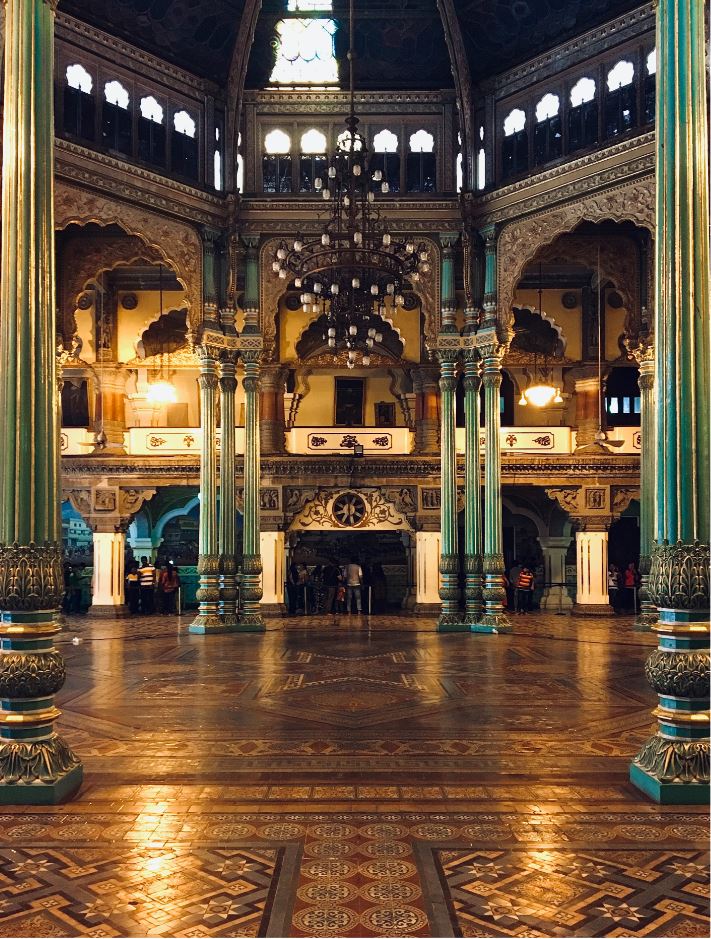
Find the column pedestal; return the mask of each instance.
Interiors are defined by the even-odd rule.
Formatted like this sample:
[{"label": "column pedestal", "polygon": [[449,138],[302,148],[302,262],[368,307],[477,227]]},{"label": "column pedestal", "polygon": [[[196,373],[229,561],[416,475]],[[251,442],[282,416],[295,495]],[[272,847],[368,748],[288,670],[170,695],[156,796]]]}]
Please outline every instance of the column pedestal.
[{"label": "column pedestal", "polygon": [[283,531],[260,531],[260,547],[262,562],[262,598],[260,604],[262,612],[275,615],[282,615],[286,613],[284,598],[285,568],[285,535]]},{"label": "column pedestal", "polygon": [[129,611],[125,603],[124,576],[126,536],[124,532],[97,532],[93,533],[93,573],[91,614],[98,617],[111,618],[119,618],[127,616]]},{"label": "column pedestal", "polygon": [[608,530],[584,530],[576,532],[577,588],[576,602],[573,607],[573,612],[579,615],[609,615],[613,612],[609,602],[607,587],[608,553]]},{"label": "column pedestal", "polygon": [[419,615],[438,615],[441,605],[439,594],[440,584],[439,566],[441,538],[439,532],[431,531],[417,531],[415,537],[416,546],[415,551],[416,577],[415,604],[414,612]]},{"label": "column pedestal", "polygon": [[553,537],[539,537],[543,556],[545,581],[547,585],[544,590],[540,605],[541,610],[552,612],[568,612],[573,608],[573,602],[566,587],[566,556],[571,540],[569,536]]}]

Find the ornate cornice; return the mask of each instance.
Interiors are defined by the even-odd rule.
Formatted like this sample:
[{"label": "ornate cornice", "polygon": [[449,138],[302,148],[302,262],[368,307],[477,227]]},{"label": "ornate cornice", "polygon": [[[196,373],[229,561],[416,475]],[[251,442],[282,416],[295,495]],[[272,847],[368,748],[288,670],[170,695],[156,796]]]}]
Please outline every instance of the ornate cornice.
[{"label": "ornate cornice", "polygon": [[[350,103],[349,92],[334,89],[308,90],[292,90],[286,98],[283,88],[271,90],[245,91],[243,99],[243,104],[253,104],[267,109],[271,113],[303,113],[306,108],[311,113],[335,113],[341,115],[347,113]],[[431,113],[438,113],[444,105],[454,98],[454,91],[395,91],[355,92],[356,109],[363,115],[368,116],[368,105],[377,105],[377,113],[412,111],[422,113],[423,107],[430,109]]]},{"label": "ornate cornice", "polygon": [[144,81],[147,78],[160,81],[183,95],[189,90],[200,96],[205,94],[220,95],[220,90],[218,85],[171,64],[112,35],[60,11],[57,15],[55,27],[57,38],[65,42],[72,43],[112,61],[119,61],[134,68]]},{"label": "ornate cornice", "polygon": [[[374,485],[378,477],[389,477],[415,479],[427,477],[439,478],[441,467],[440,458],[412,456],[381,458],[354,458],[350,456],[332,456],[319,458],[296,456],[262,458],[260,465],[261,480],[268,477],[289,479],[315,477],[345,477]],[[527,454],[511,454],[504,452],[502,456],[502,476],[518,481],[524,476],[528,483],[535,477],[551,482],[569,478],[606,476],[613,480],[638,480],[640,459],[636,456],[572,456],[532,457]],[[106,478],[132,476],[139,476],[148,478],[197,477],[200,468],[197,457],[174,457],[167,461],[152,457],[80,457],[62,457],[62,475],[64,479],[80,476],[100,475]],[[238,477],[243,474],[243,462],[241,457],[236,460],[235,472]],[[458,459],[458,475],[464,475],[464,458],[460,455]]]},{"label": "ornate cornice", "polygon": [[[654,146],[655,134],[651,132],[634,137],[561,164],[543,172],[531,175],[511,184],[480,195],[465,193],[463,197],[463,212],[479,227],[494,223],[506,221],[562,203],[621,182],[654,174],[655,159]],[[630,159],[620,159],[631,152]],[[601,165],[611,162],[610,166]],[[633,151],[644,151],[637,154]]]},{"label": "ornate cornice", "polygon": [[640,7],[577,36],[516,67],[483,82],[477,88],[482,93],[494,93],[497,98],[512,94],[525,87],[550,77],[564,69],[586,61],[593,56],[644,34],[655,29],[654,4],[650,2]]},{"label": "ornate cornice", "polygon": [[227,219],[226,201],[221,197],[103,153],[86,148],[57,136],[55,140],[55,164],[57,176],[142,206],[149,206],[164,214],[202,224],[220,225]]}]

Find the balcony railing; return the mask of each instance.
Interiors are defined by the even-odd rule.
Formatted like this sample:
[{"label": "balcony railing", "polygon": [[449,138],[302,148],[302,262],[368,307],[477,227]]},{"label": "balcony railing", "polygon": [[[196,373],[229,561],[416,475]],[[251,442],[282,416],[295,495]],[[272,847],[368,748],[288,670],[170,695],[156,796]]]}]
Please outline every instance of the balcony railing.
[{"label": "balcony railing", "polygon": [[[286,433],[286,451],[293,455],[352,454],[355,446],[363,446],[363,456],[387,455],[392,456],[411,454],[415,435],[406,427],[372,428],[355,427],[343,428],[315,426],[294,428]],[[124,444],[127,454],[134,456],[167,456],[199,454],[202,437],[202,429],[193,427],[133,427],[124,433]],[[500,439],[502,453],[569,455],[575,451],[576,431],[570,427],[522,427],[502,427]],[[91,455],[94,448],[94,434],[85,428],[63,428],[61,432],[61,452],[63,456]],[[608,439],[621,444],[611,449],[611,454],[629,455],[640,454],[641,434],[637,427],[619,427],[608,431]],[[236,453],[244,453],[244,427],[235,427]],[[465,429],[456,428],[456,452],[463,453],[465,449]],[[216,434],[216,448],[220,447],[220,430]],[[484,447],[484,432],[480,436],[480,446]]]}]

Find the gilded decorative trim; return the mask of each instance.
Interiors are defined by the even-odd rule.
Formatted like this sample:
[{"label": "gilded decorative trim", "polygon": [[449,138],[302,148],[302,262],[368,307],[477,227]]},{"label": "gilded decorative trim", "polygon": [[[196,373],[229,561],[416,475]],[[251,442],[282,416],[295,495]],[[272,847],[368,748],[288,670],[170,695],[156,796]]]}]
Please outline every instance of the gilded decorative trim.
[{"label": "gilded decorative trim", "polygon": [[633,763],[662,783],[709,784],[709,741],[677,741],[655,735],[647,741]]},{"label": "gilded decorative trim", "polygon": [[0,545],[0,608],[4,611],[27,611],[54,610],[60,608],[64,592],[62,554],[61,546],[56,543],[48,542],[44,544],[32,543],[26,547],[15,543],[11,545]]}]

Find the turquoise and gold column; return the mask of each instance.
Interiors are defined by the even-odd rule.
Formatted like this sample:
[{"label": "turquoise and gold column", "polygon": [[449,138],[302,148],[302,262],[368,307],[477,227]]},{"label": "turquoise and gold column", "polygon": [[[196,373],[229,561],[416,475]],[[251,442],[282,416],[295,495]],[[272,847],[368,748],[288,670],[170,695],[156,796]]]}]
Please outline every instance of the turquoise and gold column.
[{"label": "turquoise and gold column", "polygon": [[643,341],[631,352],[639,367],[639,385],[641,394],[640,423],[641,448],[640,457],[640,518],[639,522],[640,542],[640,556],[639,569],[641,582],[639,591],[640,609],[635,621],[636,628],[647,632],[658,620],[656,608],[650,597],[649,588],[649,578],[651,563],[651,557],[655,533],[655,487],[656,469],[655,424],[654,365],[654,346],[649,342]]},{"label": "turquoise and gold column", "polygon": [[82,765],[63,739],[54,732],[54,722],[60,715],[53,698],[65,682],[64,660],[53,644],[63,592],[63,579],[60,520],[58,406],[56,368],[53,191],[53,58],[55,3],[44,0],[7,0],[5,16],[5,67],[2,202],[2,244],[0,309],[0,406],[5,428],[0,468],[0,804],[53,804],[75,792],[82,780]]},{"label": "turquoise and gold column", "polygon": [[480,402],[479,397],[481,382],[477,351],[473,349],[464,353],[465,423],[465,576],[466,620],[472,631],[479,631],[483,612],[482,583],[482,532],[480,466]]},{"label": "turquoise and gold column", "polygon": [[204,634],[224,631],[220,610],[220,556],[218,550],[217,521],[217,487],[216,418],[216,394],[218,386],[217,365],[216,358],[220,351],[207,344],[196,347],[200,363],[199,381],[202,437],[200,460],[200,495],[198,572],[199,584],[196,595],[199,605],[197,614],[189,628],[190,633]]},{"label": "turquoise and gold column", "polygon": [[457,476],[455,434],[455,401],[457,357],[457,352],[439,352],[441,370],[440,385],[441,399],[441,508],[440,531],[440,586],[439,593],[442,605],[438,623],[438,631],[462,631],[466,629],[460,607],[457,507]]},{"label": "turquoise and gold column", "polygon": [[481,231],[485,246],[484,317],[476,335],[476,347],[480,358],[482,383],[484,390],[485,433],[484,438],[484,524],[483,589],[484,611],[479,624],[497,632],[510,625],[504,610],[505,590],[503,583],[504,568],[502,513],[500,437],[501,421],[500,407],[501,365],[507,347],[500,339],[500,327],[497,320],[496,251],[496,229],[492,224]]},{"label": "turquoise and gold column", "polygon": [[704,5],[696,0],[659,0],[657,11],[657,191],[655,341],[656,431],[656,532],[649,577],[649,593],[658,610],[659,622],[652,628],[659,636],[659,645],[646,662],[646,676],[660,699],[654,713],[659,723],[658,732],[643,747],[632,763],[629,775],[633,783],[657,802],[683,804],[709,802],[709,435],[709,211],[707,89],[704,36]]},{"label": "turquoise and gold column", "polygon": [[235,513],[235,399],[237,383],[236,378],[236,353],[223,352],[220,361],[220,373],[219,378],[221,409],[220,486],[220,504],[218,538],[220,561],[220,615],[223,627],[227,630],[233,629],[237,622],[237,581]]},{"label": "turquoise and gold column", "polygon": [[457,506],[457,461],[455,431],[456,424],[455,405],[460,338],[456,325],[456,303],[454,257],[454,248],[459,237],[458,233],[444,233],[439,235],[442,247],[441,260],[441,321],[437,354],[440,364],[440,433],[441,479],[440,556],[439,562],[441,611],[438,622],[438,631],[457,631],[466,629],[460,605]]},{"label": "turquoise and gold column", "polygon": [[259,376],[263,342],[259,326],[259,269],[258,238],[252,237],[245,239],[247,247],[245,262],[245,323],[240,339],[241,358],[244,367],[245,417],[244,485],[243,492],[243,549],[238,628],[242,631],[263,631],[265,626],[260,606],[262,595],[262,566],[260,530],[260,442],[259,419]]}]

